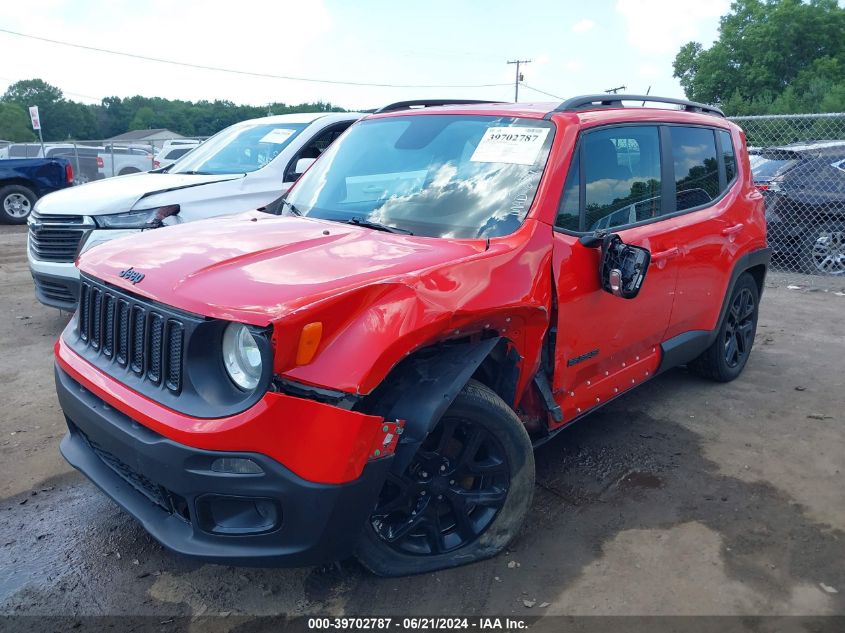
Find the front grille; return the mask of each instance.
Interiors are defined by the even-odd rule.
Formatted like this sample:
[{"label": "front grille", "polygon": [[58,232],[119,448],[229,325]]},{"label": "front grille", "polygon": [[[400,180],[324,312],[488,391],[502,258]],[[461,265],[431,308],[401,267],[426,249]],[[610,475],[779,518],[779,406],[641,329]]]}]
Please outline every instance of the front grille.
[{"label": "front grille", "polygon": [[132,296],[121,293],[87,279],[82,279],[78,317],[78,331],[80,339],[90,350],[154,385],[164,385],[169,391],[178,394],[182,388],[184,337],[185,328],[181,319],[159,307]]},{"label": "front grille", "polygon": [[81,242],[88,230],[81,228],[70,228],[42,225],[37,229],[36,225],[29,228],[29,246],[34,257],[39,260],[53,262],[74,262]]},{"label": "front grille", "polygon": [[34,222],[52,223],[59,224],[84,224],[84,216],[78,215],[68,215],[44,214],[34,211],[32,214],[32,218]]}]

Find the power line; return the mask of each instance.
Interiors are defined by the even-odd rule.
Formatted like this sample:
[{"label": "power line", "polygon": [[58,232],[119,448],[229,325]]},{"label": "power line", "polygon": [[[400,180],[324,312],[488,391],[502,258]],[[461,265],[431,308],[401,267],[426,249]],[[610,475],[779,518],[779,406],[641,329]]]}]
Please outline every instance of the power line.
[{"label": "power line", "polygon": [[435,88],[482,88],[508,86],[507,83],[474,84],[470,85],[421,85],[374,83],[324,79],[320,79],[255,72],[183,62],[107,49],[47,38],[0,28],[1,33],[63,46],[97,52],[154,62],[197,69],[263,78],[276,79],[313,83],[367,87],[396,88],[412,88],[416,89]]},{"label": "power line", "polygon": [[522,82],[522,86],[536,92],[546,95],[562,101],[564,98],[534,87]]}]

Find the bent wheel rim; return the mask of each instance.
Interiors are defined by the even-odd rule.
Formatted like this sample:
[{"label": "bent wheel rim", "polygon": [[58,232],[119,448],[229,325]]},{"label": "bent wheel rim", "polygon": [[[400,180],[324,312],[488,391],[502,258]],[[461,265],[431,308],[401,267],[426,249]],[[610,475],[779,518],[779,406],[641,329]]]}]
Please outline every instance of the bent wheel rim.
[{"label": "bent wheel rim", "polygon": [[491,525],[506,500],[510,481],[509,466],[505,449],[494,435],[468,418],[444,417],[435,429],[426,439],[402,476],[390,474],[369,521],[377,536],[392,548],[406,554],[428,556],[452,552],[473,542]]},{"label": "bent wheel rim", "polygon": [[816,270],[825,274],[840,275],[845,274],[845,233],[841,232],[824,232],[817,237],[812,246],[811,257]]},{"label": "bent wheel rim", "polygon": [[4,211],[10,216],[18,218],[25,217],[28,215],[31,209],[31,204],[28,198],[22,194],[18,193],[13,193],[8,195],[7,195],[3,202]]},{"label": "bent wheel rim", "polygon": [[724,339],[724,357],[728,368],[735,368],[743,363],[749,354],[753,341],[756,304],[752,292],[747,288],[743,288],[733,299],[728,313]]}]

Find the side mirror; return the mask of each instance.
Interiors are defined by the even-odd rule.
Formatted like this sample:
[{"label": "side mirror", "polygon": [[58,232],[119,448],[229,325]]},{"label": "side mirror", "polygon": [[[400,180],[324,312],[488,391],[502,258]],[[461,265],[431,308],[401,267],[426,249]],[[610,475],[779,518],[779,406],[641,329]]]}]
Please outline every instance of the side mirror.
[{"label": "side mirror", "polygon": [[297,160],[294,169],[294,177],[298,177],[304,173],[316,160],[315,158],[301,158]]},{"label": "side mirror", "polygon": [[601,245],[600,280],[603,289],[613,295],[625,299],[633,299],[638,295],[645,277],[650,261],[650,252],[645,248],[625,244],[617,234],[608,234],[603,237]]}]

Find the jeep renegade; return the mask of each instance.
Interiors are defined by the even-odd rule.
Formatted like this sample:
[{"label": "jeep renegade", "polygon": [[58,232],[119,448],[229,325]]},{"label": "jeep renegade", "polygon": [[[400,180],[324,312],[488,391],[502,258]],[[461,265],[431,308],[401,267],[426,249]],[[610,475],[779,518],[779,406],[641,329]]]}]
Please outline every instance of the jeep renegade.
[{"label": "jeep renegade", "polygon": [[[55,346],[57,390],[69,427],[61,453],[169,549],[201,559],[252,565],[305,565],[354,556],[377,575],[404,575],[453,566],[495,555],[516,535],[531,503],[535,475],[532,449],[584,416],[673,366],[683,365],[712,380],[729,381],[740,375],[750,356],[769,256],[762,196],[753,184],[743,132],[715,108],[686,101],[629,95],[590,95],[555,104],[422,102],[384,108],[351,127],[302,177],[278,207],[278,216],[257,212],[169,228],[111,242],[81,255],[80,308]],[[662,107],[627,107],[646,100]]]}]

